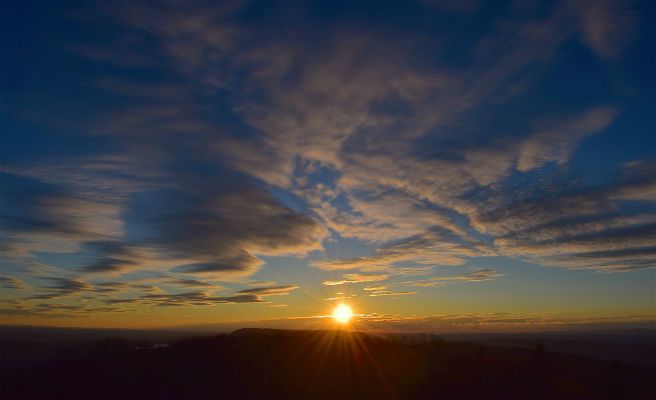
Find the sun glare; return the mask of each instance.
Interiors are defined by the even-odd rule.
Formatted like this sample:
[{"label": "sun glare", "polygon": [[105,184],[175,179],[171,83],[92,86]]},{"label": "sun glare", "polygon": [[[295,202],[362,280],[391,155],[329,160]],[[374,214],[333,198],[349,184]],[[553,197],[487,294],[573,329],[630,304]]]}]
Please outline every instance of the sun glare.
[{"label": "sun glare", "polygon": [[333,311],[332,317],[339,323],[344,324],[348,323],[353,316],[353,311],[351,307],[345,304],[339,304]]}]

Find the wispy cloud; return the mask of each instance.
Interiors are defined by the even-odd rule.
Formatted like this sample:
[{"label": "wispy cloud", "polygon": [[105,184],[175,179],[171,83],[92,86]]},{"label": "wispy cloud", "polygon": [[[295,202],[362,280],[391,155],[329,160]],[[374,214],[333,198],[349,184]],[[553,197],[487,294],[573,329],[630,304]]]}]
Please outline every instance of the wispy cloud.
[{"label": "wispy cloud", "polygon": [[525,171],[542,166],[549,162],[555,162],[559,164],[564,164],[569,160],[578,142],[587,136],[601,131],[611,123],[618,113],[612,108],[593,109],[574,119],[555,124],[540,131],[527,138],[520,146],[517,168],[521,171]]},{"label": "wispy cloud", "polygon": [[240,290],[238,293],[245,294],[253,294],[261,296],[280,295],[285,295],[289,294],[292,290],[298,289],[298,286],[290,285],[285,285],[281,286],[259,287]]},{"label": "wispy cloud", "polygon": [[479,243],[469,243],[443,230],[436,229],[422,234],[386,244],[378,248],[373,256],[349,259],[327,260],[319,260],[312,263],[315,267],[328,270],[351,270],[356,269],[366,271],[390,271],[395,263],[411,261],[420,264],[433,266],[442,265],[458,265],[464,263],[464,258],[492,253]]},{"label": "wispy cloud", "polygon": [[7,289],[24,289],[27,287],[24,281],[16,277],[0,276],[0,287]]},{"label": "wispy cloud", "polygon": [[328,286],[332,286],[341,285],[349,283],[362,283],[384,281],[390,276],[386,274],[361,274],[353,273],[351,274],[345,274],[342,276],[343,280],[331,281],[324,281],[323,284]]},{"label": "wispy cloud", "polygon": [[444,276],[438,276],[420,280],[404,282],[404,285],[420,287],[426,287],[443,286],[449,284],[461,282],[477,282],[488,281],[497,279],[503,275],[492,269],[480,269],[477,270],[458,275]]},{"label": "wispy cloud", "polygon": [[617,57],[631,39],[636,21],[636,16],[627,6],[626,2],[614,0],[602,0],[598,1],[585,1],[581,2],[573,1],[567,2],[572,14],[577,18],[581,35],[584,42],[599,56],[606,59]]},{"label": "wispy cloud", "polygon": [[376,291],[372,291],[368,293],[368,296],[372,297],[389,296],[410,295],[416,294],[418,292],[402,291],[394,291],[382,290],[378,290]]},{"label": "wispy cloud", "polygon": [[44,286],[40,286],[38,290],[44,293],[32,295],[27,298],[29,300],[35,300],[39,299],[43,300],[61,297],[93,290],[93,286],[86,282],[78,280],[58,277],[47,277],[41,278],[50,284]]}]

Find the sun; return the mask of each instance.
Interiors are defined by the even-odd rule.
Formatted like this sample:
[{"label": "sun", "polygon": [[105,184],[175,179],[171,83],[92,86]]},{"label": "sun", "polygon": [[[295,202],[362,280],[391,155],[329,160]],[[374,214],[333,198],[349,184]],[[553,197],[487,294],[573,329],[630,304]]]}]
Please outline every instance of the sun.
[{"label": "sun", "polygon": [[337,306],[333,311],[332,316],[338,323],[343,324],[347,324],[353,316],[353,311],[351,307],[347,305],[342,303]]}]

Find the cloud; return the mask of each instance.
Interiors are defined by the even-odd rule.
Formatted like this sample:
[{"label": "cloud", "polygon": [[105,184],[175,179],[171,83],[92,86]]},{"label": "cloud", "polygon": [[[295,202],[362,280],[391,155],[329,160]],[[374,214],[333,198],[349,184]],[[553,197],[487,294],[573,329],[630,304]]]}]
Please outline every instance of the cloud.
[{"label": "cloud", "polygon": [[70,318],[81,318],[100,313],[113,313],[122,312],[121,308],[113,307],[96,307],[84,305],[73,305],[46,303],[42,303],[33,306],[15,305],[11,308],[0,308],[0,315],[7,317],[12,317],[33,318],[37,320],[47,319]]},{"label": "cloud", "polygon": [[380,291],[385,290],[389,287],[385,285],[374,285],[372,286],[368,286],[363,288],[362,290],[367,291]]},{"label": "cloud", "polygon": [[634,29],[635,19],[634,12],[631,8],[633,1],[600,0],[598,1],[569,1],[568,5],[573,15],[577,18],[583,42],[593,50],[595,54],[602,58],[607,59],[617,57],[630,40]]},{"label": "cloud", "polygon": [[206,67],[206,63],[211,62],[212,58],[209,54],[231,49],[240,33],[231,21],[229,17],[243,7],[244,1],[228,1],[209,4],[201,2],[194,4],[188,4],[183,7],[179,4],[171,3],[161,7],[154,7],[148,4],[138,4],[122,5],[110,4],[104,5],[104,9],[118,20],[133,28],[141,29],[151,35],[162,38],[161,46],[164,53],[181,69],[185,72],[203,79],[204,84],[218,86],[224,81],[218,76],[210,73]]},{"label": "cloud", "polygon": [[41,287],[54,290],[71,291],[79,291],[90,290],[91,286],[87,283],[73,279],[62,278],[58,277],[45,277],[44,280],[51,282],[51,285]]},{"label": "cloud", "polygon": [[157,194],[162,205],[152,209],[147,203],[140,207],[138,218],[151,229],[152,235],[143,236],[144,245],[152,247],[162,255],[174,258],[196,260],[196,262],[177,265],[172,271],[196,274],[250,275],[263,263],[255,255],[301,255],[313,250],[321,249],[320,243],[324,233],[320,226],[310,218],[283,205],[269,193],[259,188],[225,182],[221,191],[203,185],[196,187],[187,185],[185,189]]},{"label": "cloud", "polygon": [[[328,270],[350,270],[395,272],[395,264],[405,262],[413,262],[421,265],[433,267],[444,265],[461,265],[466,257],[489,254],[489,250],[479,243],[469,243],[452,234],[439,229],[434,229],[420,235],[385,244],[377,248],[373,256],[348,259],[324,260],[312,261],[312,267]],[[405,271],[400,268],[401,274]]]},{"label": "cloud", "polygon": [[277,285],[277,282],[273,281],[267,281],[269,280],[264,281],[260,280],[254,280],[246,282],[249,285],[258,287],[261,286],[273,286]]},{"label": "cloud", "polygon": [[459,234],[463,234],[462,228],[456,225],[446,214],[415,198],[404,193],[390,190],[379,192],[373,190],[360,197],[354,194],[350,196],[349,211],[338,211],[327,202],[319,202],[315,211],[327,222],[329,227],[338,232],[344,237],[352,237],[374,242],[384,242],[401,239],[420,234],[435,226],[439,226]]},{"label": "cloud", "polygon": [[[261,297],[280,295],[287,295],[299,287],[292,285],[284,285],[282,286],[260,287],[241,290],[233,294],[217,296],[206,290],[194,290],[175,293],[146,293],[136,297],[128,297],[114,298],[103,300],[108,304],[113,305],[136,306],[179,307],[197,307],[210,306],[216,304],[263,303],[270,304]],[[167,283],[173,283],[177,286],[188,287],[196,287],[211,288],[214,290],[223,289],[219,286],[208,284],[207,285],[195,280],[177,279],[171,279],[167,278],[161,281]]]},{"label": "cloud", "polygon": [[27,298],[27,300],[35,300],[42,299],[44,300],[77,294],[81,292],[93,291],[93,286],[88,283],[74,279],[63,278],[59,277],[46,277],[42,279],[50,283],[49,285],[39,287],[38,290],[45,293],[32,295]]},{"label": "cloud", "polygon": [[[188,291],[192,289],[197,289],[212,290],[216,291],[225,289],[224,287],[210,280],[201,280],[175,277],[164,275],[158,276],[147,276],[142,278],[117,281],[93,282],[95,288],[94,292],[111,294],[115,296],[121,295],[127,293],[161,293],[167,291]],[[148,282],[146,284],[140,282]]]},{"label": "cloud", "polygon": [[83,246],[94,255],[94,260],[89,264],[84,267],[80,270],[86,273],[108,273],[123,272],[130,269],[134,269],[141,264],[137,261],[140,257],[138,247],[119,240],[111,241],[90,241],[84,242]]},{"label": "cloud", "polygon": [[238,293],[241,294],[252,294],[260,296],[281,295],[285,295],[289,294],[292,290],[298,289],[298,286],[290,285],[284,285],[282,286],[258,287],[240,290]]},{"label": "cloud", "polygon": [[95,291],[102,293],[116,293],[129,286],[125,283],[121,282],[100,282],[98,283],[94,283]]},{"label": "cloud", "polygon": [[561,122],[532,135],[520,147],[518,162],[518,168],[521,172],[540,167],[549,162],[555,162],[562,165],[568,161],[578,142],[587,136],[599,132],[608,126],[617,115],[617,111],[611,108],[599,108],[587,112],[580,116],[568,121]]},{"label": "cloud", "polygon": [[647,314],[619,314],[600,317],[593,315],[574,315],[565,313],[543,312],[498,312],[490,313],[441,314],[437,315],[411,316],[388,314],[372,314],[359,317],[360,326],[373,332],[442,332],[501,331],[543,331],[547,329],[593,329],[616,328],[622,326],[647,327],[653,325],[653,317]]},{"label": "cloud", "polygon": [[[624,171],[616,181],[595,187],[584,187],[574,181],[543,179],[538,183],[533,183],[511,193],[500,187],[485,193],[487,205],[479,205],[471,217],[472,226],[479,231],[494,237],[494,243],[500,254],[525,257],[543,265],[576,268],[587,268],[607,271],[654,267],[654,257],[648,253],[631,250],[656,245],[650,232],[656,219],[651,199],[646,194],[653,190],[655,179],[647,171],[652,170],[648,163],[638,163],[623,167]],[[590,257],[585,254],[617,250],[617,253],[605,253],[608,257]],[[621,207],[619,201],[624,201]]]},{"label": "cloud", "polygon": [[358,296],[355,294],[349,295],[345,295],[342,293],[337,293],[337,296],[326,298],[322,299],[325,301],[334,301],[338,300],[342,301],[350,298],[354,298]]},{"label": "cloud", "polygon": [[[468,139],[451,127],[473,118],[478,105],[502,102],[525,91],[538,76],[526,72],[529,67],[537,71],[551,63],[560,46],[585,25],[590,38],[593,24],[582,23],[596,15],[592,7],[561,4],[546,14],[526,15],[524,19],[503,21],[490,36],[481,38],[471,47],[476,61],[456,71],[428,66],[415,56],[417,48],[432,48],[439,40],[406,40],[403,31],[393,38],[374,28],[365,32],[348,26],[320,38],[327,44],[318,53],[313,43],[300,40],[283,46],[260,42],[261,31],[238,24],[230,17],[239,6],[199,11],[193,7],[177,12],[175,4],[158,11],[145,6],[111,10],[118,20],[154,35],[163,53],[174,61],[173,67],[190,80],[240,90],[244,84],[264,96],[245,96],[236,114],[259,134],[247,138],[219,137],[211,149],[225,156],[232,167],[277,186],[289,189],[303,199],[324,225],[344,237],[353,237],[375,243],[385,243],[374,256],[356,259],[314,261],[315,266],[326,269],[387,271],[406,261],[423,265],[459,265],[472,256],[497,254],[497,250],[487,245],[496,239],[495,227],[483,220],[486,205],[461,200],[467,193],[508,179],[514,167],[527,173],[552,162],[565,165],[582,139],[606,128],[619,113],[611,107],[595,108],[569,119],[560,117],[532,128],[531,135],[502,135],[491,141],[489,132],[472,134]],[[245,245],[229,254],[178,265],[176,271],[194,273],[237,273],[257,270],[260,263],[250,245]],[[417,153],[416,142],[457,143],[429,157]],[[181,110],[163,108],[163,124],[149,127],[154,133],[162,130]],[[335,174],[335,180],[318,182],[314,177],[318,170]],[[204,118],[195,118],[199,131],[205,132]],[[396,44],[394,56],[387,49],[389,41]],[[461,222],[471,218],[475,232]],[[162,16],[156,21],[145,17],[154,13]],[[235,71],[241,71],[242,82],[234,79]],[[516,82],[519,74],[527,76],[527,81]],[[183,115],[198,115],[193,107]],[[572,212],[584,204],[570,204]],[[138,129],[131,124],[126,131]],[[489,236],[481,243],[481,234]],[[504,37],[502,44],[495,37]]]},{"label": "cloud", "polygon": [[165,283],[177,286],[186,287],[212,287],[215,289],[222,289],[219,285],[214,284],[210,282],[193,279],[174,278],[170,278],[165,281]]},{"label": "cloud", "polygon": [[337,281],[324,281],[323,284],[329,286],[333,286],[345,284],[350,283],[361,283],[383,281],[385,280],[390,276],[386,274],[362,274],[352,273],[350,274],[345,274],[341,277],[344,279]]},{"label": "cloud", "polygon": [[403,267],[395,270],[396,275],[415,276],[419,276],[428,275],[434,272],[434,268],[428,267]]},{"label": "cloud", "polygon": [[0,287],[7,289],[24,289],[27,287],[24,281],[16,277],[0,276]]},{"label": "cloud", "polygon": [[412,295],[417,293],[418,292],[402,291],[395,291],[380,290],[376,291],[373,291],[369,292],[368,296],[371,297],[391,296],[408,295]]},{"label": "cloud", "polygon": [[258,295],[252,294],[241,294],[226,296],[212,296],[206,292],[202,291],[191,291],[173,294],[167,294],[157,293],[145,294],[139,297],[133,298],[110,299],[105,302],[109,304],[115,304],[147,306],[174,307],[209,306],[215,304],[225,304],[230,303],[234,304],[243,303],[265,303]]},{"label": "cloud", "polygon": [[97,240],[115,237],[122,234],[121,208],[114,204],[92,200],[83,195],[72,192],[66,188],[0,170],[0,179],[4,187],[0,221],[3,227],[5,254],[16,257],[23,257],[34,251],[67,252],[76,250],[81,240]]},{"label": "cloud", "polygon": [[626,163],[623,167],[623,174],[618,184],[608,188],[607,193],[609,199],[615,200],[641,201],[654,204],[656,200],[656,162],[653,160],[637,160]]},{"label": "cloud", "polygon": [[251,255],[245,252],[243,254],[229,257],[222,257],[221,262],[215,262],[197,263],[181,265],[174,268],[170,271],[181,273],[198,274],[242,273],[247,272],[247,275],[257,270],[263,263],[262,261]]},{"label": "cloud", "polygon": [[[41,181],[3,173],[4,179],[8,181],[7,207],[2,208],[8,238],[6,250],[23,258],[36,251],[86,252],[90,261],[78,269],[83,273],[106,274],[169,266],[178,272],[211,275],[224,274],[236,276],[252,274],[263,263],[256,255],[301,255],[313,250],[321,249],[321,241],[325,233],[314,220],[285,206],[265,190],[244,182],[226,181],[220,189],[205,187],[206,183],[191,185],[168,178],[172,189],[162,190],[145,186],[138,201],[130,200],[130,191],[122,194],[122,204],[96,202],[72,193],[79,188],[45,183]],[[123,230],[123,217],[127,215],[137,215],[129,222],[143,225],[137,236]],[[167,176],[167,171],[161,171],[160,175]]]},{"label": "cloud", "polygon": [[454,283],[465,282],[478,282],[495,280],[500,277],[505,276],[492,269],[480,269],[477,270],[458,275],[432,277],[427,279],[405,282],[403,285],[421,287],[429,287],[442,286]]}]

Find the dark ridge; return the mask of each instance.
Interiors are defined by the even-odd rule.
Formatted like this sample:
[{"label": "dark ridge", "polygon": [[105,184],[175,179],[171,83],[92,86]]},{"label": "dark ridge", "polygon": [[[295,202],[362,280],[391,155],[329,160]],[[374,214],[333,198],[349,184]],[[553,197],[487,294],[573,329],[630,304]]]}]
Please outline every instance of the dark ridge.
[{"label": "dark ridge", "polygon": [[656,368],[631,365],[620,360],[602,361],[581,356],[553,353],[542,344],[530,349],[491,347],[475,343],[432,340],[417,342],[374,336],[360,332],[338,331],[300,331],[265,329],[242,329],[229,334],[193,337],[166,343],[111,338],[100,340],[84,348],[62,349],[51,358],[21,365],[3,362],[0,372],[0,389],[5,398],[28,399],[275,399],[427,399],[434,398],[457,399],[582,399],[655,398]]}]

